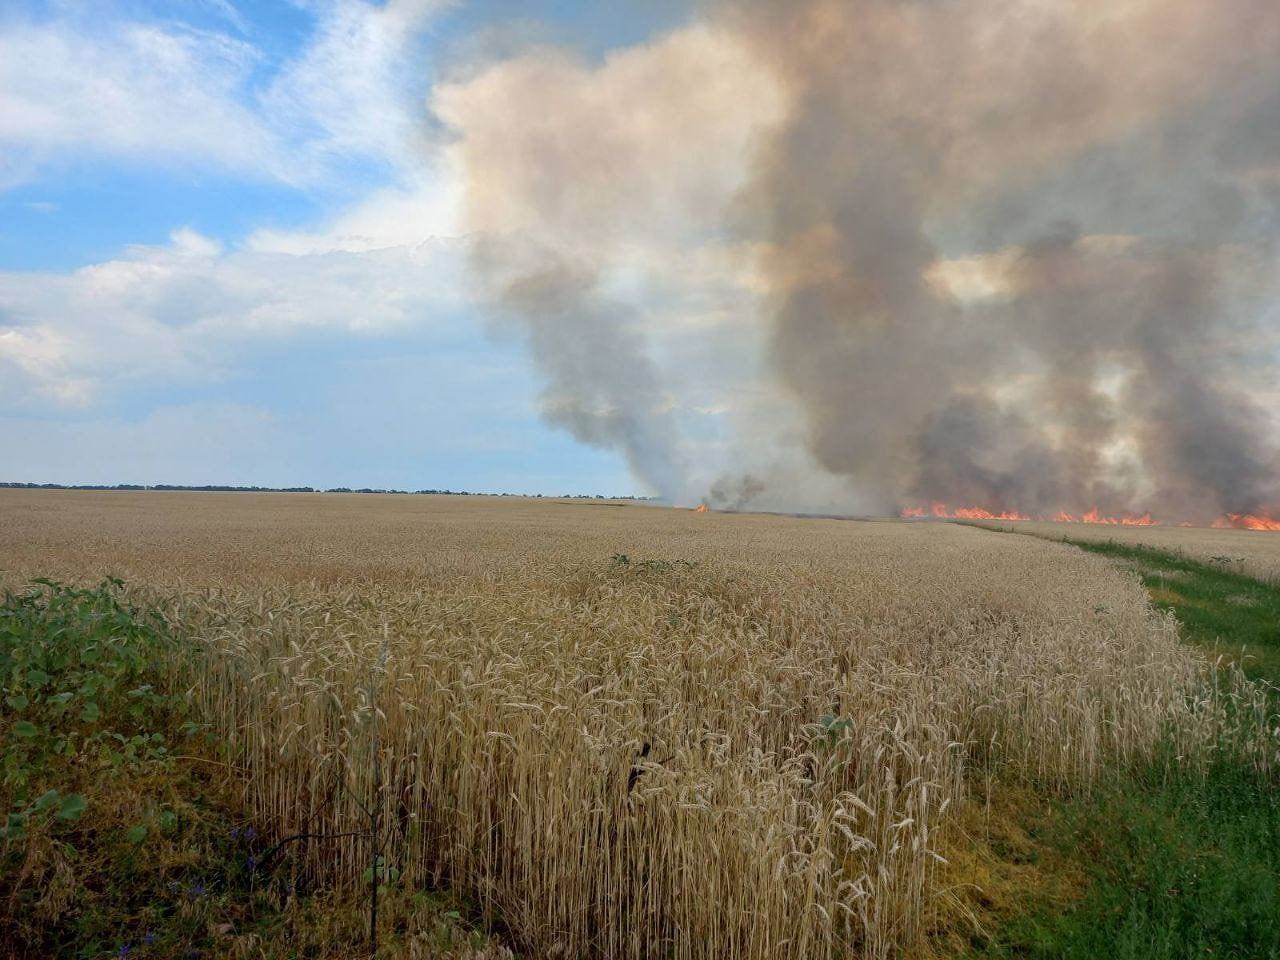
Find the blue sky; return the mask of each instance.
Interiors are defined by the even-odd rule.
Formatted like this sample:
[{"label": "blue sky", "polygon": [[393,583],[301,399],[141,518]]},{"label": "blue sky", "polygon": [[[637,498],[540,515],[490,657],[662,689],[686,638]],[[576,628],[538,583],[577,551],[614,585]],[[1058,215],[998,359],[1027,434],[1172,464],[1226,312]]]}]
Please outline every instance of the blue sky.
[{"label": "blue sky", "polygon": [[[529,492],[641,492],[618,455],[577,441],[540,418],[540,382],[517,337],[495,333],[483,307],[459,295],[465,270],[448,251],[436,285],[428,279],[431,257],[366,268],[364,251],[346,252],[345,280],[332,280],[321,235],[380,190],[447,193],[433,178],[432,138],[441,136],[426,106],[430,89],[445,72],[534,45],[572,45],[581,57],[601,58],[615,45],[637,43],[686,15],[679,4],[655,3],[621,17],[618,4],[552,2],[506,3],[179,0],[54,0],[5,4],[0,20],[0,72],[0,155],[0,339],[0,479],[37,482],[232,483],[437,487]],[[308,321],[309,299],[344,283],[377,314],[376,296],[392,296],[394,316]],[[453,228],[447,217],[407,213],[391,239],[370,238],[369,248],[427,242]],[[311,245],[304,255],[254,253],[253,238],[267,232]],[[292,303],[268,304],[283,269]],[[190,330],[201,310],[229,330]]]}]

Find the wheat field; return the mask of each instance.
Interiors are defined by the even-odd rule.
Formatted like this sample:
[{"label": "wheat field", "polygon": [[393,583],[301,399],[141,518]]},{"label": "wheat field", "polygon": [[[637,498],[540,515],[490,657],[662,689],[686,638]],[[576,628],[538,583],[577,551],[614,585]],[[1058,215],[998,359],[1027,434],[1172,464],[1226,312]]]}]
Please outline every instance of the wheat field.
[{"label": "wheat field", "polygon": [[[447,886],[475,899],[520,952],[543,957],[890,957],[915,949],[947,896],[936,876],[953,814],[992,778],[1066,792],[1085,788],[1111,766],[1144,758],[1171,728],[1193,745],[1218,722],[1208,664],[1177,641],[1176,623],[1153,610],[1137,578],[1069,546],[955,525],[821,520],[683,511],[609,502],[403,496],[0,491],[0,580],[12,584],[37,574],[85,581],[113,573],[162,605],[199,651],[171,667],[220,736],[233,744],[248,803],[275,832],[342,832],[359,820],[377,750],[387,854],[408,883]],[[310,849],[306,869],[339,884],[357,885],[367,855],[354,839]]]},{"label": "wheat field", "polygon": [[1264,581],[1280,584],[1280,536],[1273,532],[1170,525],[1138,526],[1027,521],[975,521],[980,525],[989,528],[1030,534],[1045,538],[1118,543],[1149,547],[1184,555],[1190,559],[1218,564]]}]

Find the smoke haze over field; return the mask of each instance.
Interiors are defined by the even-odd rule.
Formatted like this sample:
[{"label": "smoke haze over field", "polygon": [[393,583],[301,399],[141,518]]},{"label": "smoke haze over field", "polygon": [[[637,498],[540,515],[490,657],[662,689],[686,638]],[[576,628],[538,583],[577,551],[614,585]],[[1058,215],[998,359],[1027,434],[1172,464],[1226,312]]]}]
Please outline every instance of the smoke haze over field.
[{"label": "smoke haze over field", "polygon": [[433,109],[453,134],[451,156],[466,185],[466,224],[476,234],[474,270],[486,299],[525,340],[546,382],[545,416],[581,440],[621,451],[638,479],[668,497],[749,506],[887,511],[929,500],[1030,512],[1151,510],[1170,518],[1204,518],[1280,507],[1277,409],[1277,232],[1280,210],[1280,12],[1272,0],[1117,0],[875,0],[708,3],[685,27],[594,63],[546,48],[480,66],[433,92]]}]

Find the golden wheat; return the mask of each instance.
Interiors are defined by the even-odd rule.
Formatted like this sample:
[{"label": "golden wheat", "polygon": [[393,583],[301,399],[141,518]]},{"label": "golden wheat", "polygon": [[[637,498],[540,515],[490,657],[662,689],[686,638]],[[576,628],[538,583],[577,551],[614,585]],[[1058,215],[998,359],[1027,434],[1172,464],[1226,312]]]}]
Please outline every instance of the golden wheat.
[{"label": "golden wheat", "polygon": [[1280,583],[1280,534],[1266,531],[1172,526],[1146,526],[1018,521],[1014,522],[979,521],[980,526],[1031,534],[1046,538],[1120,543],[1149,547],[1184,555],[1190,559],[1218,564],[1223,568],[1269,582]]},{"label": "golden wheat", "polygon": [[[947,524],[862,523],[690,512],[603,503],[421,497],[32,493],[0,493],[2,577],[13,580],[36,573],[84,579],[115,572],[163,603],[201,652],[173,666],[222,737],[236,746],[249,802],[278,833],[342,833],[361,823],[376,712],[388,854],[412,884],[445,884],[473,896],[533,955],[576,957],[885,957],[916,942],[938,902],[933,879],[940,833],[974,781],[996,775],[1069,791],[1089,784],[1111,764],[1143,758],[1170,726],[1211,738],[1208,666],[1176,641],[1176,624],[1153,611],[1136,578],[1067,546]],[[340,884],[356,884],[369,854],[359,839],[311,845],[306,868]]]}]

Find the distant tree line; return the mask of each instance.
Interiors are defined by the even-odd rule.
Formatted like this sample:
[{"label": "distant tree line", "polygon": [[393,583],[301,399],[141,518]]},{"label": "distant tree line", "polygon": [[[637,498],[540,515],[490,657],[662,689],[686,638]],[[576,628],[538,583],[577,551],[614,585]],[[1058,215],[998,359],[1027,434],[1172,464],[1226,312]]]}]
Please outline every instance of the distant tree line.
[{"label": "distant tree line", "polygon": [[[543,494],[486,493],[463,490],[437,489],[404,490],[381,488],[351,488],[347,487],[319,488],[308,486],[286,487],[271,487],[251,485],[186,485],[164,484],[143,485],[137,484],[76,484],[0,482],[0,488],[19,489],[42,489],[120,491],[144,491],[246,492],[323,493],[473,496],[529,497],[540,499],[545,498]],[[598,494],[563,494],[559,499],[598,500],[623,500],[646,501],[653,498],[633,495],[609,496]]]}]

